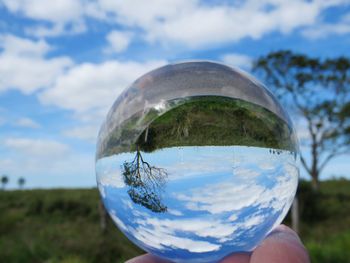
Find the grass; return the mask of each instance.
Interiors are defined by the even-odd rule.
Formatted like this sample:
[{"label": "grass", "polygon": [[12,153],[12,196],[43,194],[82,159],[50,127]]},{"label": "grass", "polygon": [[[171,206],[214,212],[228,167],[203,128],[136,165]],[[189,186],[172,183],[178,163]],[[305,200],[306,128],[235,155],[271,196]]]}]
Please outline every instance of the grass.
[{"label": "grass", "polygon": [[101,231],[99,223],[98,196],[96,189],[89,190],[41,190],[0,192],[0,262],[63,262],[67,263],[94,262],[124,262],[129,258],[140,254],[141,250],[132,245],[117,229],[109,220],[106,233]]},{"label": "grass", "polygon": [[[311,262],[322,263],[350,263],[350,180],[339,179],[337,180],[330,180],[322,182],[320,186],[319,192],[316,193],[311,190],[311,186],[309,182],[302,181],[299,185],[299,198],[301,218],[301,225],[300,234],[310,254]],[[286,220],[287,225],[290,221],[289,215]]]},{"label": "grass", "polygon": [[137,147],[142,151],[150,152],[161,148],[178,146],[239,145],[262,147],[295,151],[295,142],[290,138],[291,131],[286,122],[273,113],[260,106],[240,100],[216,96],[200,96],[188,98],[182,102],[173,103],[165,113],[158,115],[152,110],[145,115],[139,112],[128,119],[107,136],[105,144],[99,152],[98,157],[108,156],[122,152],[135,151]]},{"label": "grass", "polygon": [[[49,263],[122,262],[143,252],[128,241],[120,231],[108,219],[107,231],[103,232],[100,227],[99,216],[99,197],[96,189],[74,189],[70,190],[59,189],[55,190],[0,191],[0,262],[42,262]],[[350,263],[350,182],[345,180],[322,181],[319,193],[313,193],[308,182],[300,183],[299,196],[302,222],[300,235],[309,251],[313,262],[322,263]],[[289,216],[284,222],[289,224]]]}]

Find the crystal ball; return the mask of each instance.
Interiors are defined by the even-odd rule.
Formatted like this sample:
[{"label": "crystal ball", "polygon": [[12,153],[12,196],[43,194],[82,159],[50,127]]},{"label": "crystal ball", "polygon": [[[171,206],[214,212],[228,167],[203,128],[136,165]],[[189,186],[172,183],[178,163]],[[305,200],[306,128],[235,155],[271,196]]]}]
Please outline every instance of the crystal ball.
[{"label": "crystal ball", "polygon": [[116,100],[109,112],[100,130],[97,144],[96,169],[98,187],[106,209],[117,226],[130,240],[145,251],[173,262],[217,262],[230,253],[252,251],[286,215],[292,203],[298,183],[298,145],[293,126],[289,116],[270,91],[247,73],[221,64],[203,61],[172,64],[156,69],[140,77],[125,90]]}]

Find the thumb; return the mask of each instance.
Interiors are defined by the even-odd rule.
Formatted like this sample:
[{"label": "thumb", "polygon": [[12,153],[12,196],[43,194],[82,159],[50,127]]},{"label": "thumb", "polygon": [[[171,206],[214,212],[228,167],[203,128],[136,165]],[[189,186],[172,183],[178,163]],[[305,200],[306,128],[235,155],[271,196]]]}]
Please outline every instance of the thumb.
[{"label": "thumb", "polygon": [[284,225],[280,225],[255,249],[251,257],[250,263],[278,263],[282,262],[287,263],[310,263],[309,257],[307,251],[298,236],[293,230],[288,227]]}]

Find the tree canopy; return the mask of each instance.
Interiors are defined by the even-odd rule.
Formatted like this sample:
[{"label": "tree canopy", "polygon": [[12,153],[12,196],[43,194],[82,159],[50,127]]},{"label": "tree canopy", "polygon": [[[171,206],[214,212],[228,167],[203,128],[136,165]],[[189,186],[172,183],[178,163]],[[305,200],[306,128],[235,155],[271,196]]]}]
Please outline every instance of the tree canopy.
[{"label": "tree canopy", "polygon": [[9,179],[7,175],[2,175],[1,180],[2,188],[4,189],[6,185],[9,181]]},{"label": "tree canopy", "polygon": [[303,165],[312,178],[314,189],[317,189],[319,177],[324,168],[333,158],[342,154],[349,153],[350,147],[350,62],[349,58],[343,57],[324,59],[316,58],[300,54],[296,54],[290,51],[277,51],[261,57],[254,63],[253,70],[258,76],[264,80],[267,85],[282,102],[285,105],[294,110],[293,114],[296,114],[305,124],[309,139],[305,142],[310,148],[311,161],[308,162],[303,151],[301,154],[301,160]]}]

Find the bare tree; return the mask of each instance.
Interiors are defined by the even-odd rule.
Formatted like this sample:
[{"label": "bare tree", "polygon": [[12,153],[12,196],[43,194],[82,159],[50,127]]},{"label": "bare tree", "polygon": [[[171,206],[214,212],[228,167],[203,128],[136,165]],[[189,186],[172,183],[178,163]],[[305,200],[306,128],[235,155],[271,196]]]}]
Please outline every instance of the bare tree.
[{"label": "bare tree", "polygon": [[163,204],[161,199],[161,195],[166,183],[166,179],[168,175],[165,169],[153,166],[144,160],[139,149],[137,149],[135,157],[131,162],[124,162],[123,167],[123,172],[124,180],[125,184],[129,186],[128,194],[133,201],[151,210],[151,211],[159,213],[167,211],[167,207]]}]

